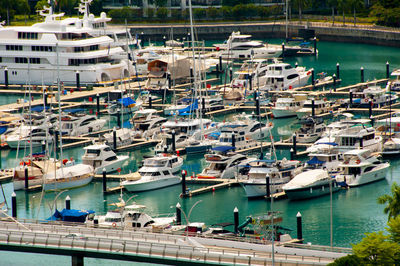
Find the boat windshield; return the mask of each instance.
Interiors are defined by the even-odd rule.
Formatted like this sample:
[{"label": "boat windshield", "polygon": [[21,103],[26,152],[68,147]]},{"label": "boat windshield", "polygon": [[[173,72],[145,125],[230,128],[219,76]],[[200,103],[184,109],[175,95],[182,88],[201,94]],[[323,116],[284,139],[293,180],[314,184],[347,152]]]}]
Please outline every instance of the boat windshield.
[{"label": "boat windshield", "polygon": [[166,161],[163,161],[151,159],[148,159],[144,161],[144,166],[151,167],[162,167],[166,165]]},{"label": "boat windshield", "polygon": [[160,172],[145,172],[141,171],[139,172],[141,176],[159,176],[161,175]]},{"label": "boat windshield", "polygon": [[100,150],[91,149],[87,149],[86,152],[88,155],[94,155],[99,156],[100,154]]},{"label": "boat windshield", "polygon": [[121,222],[121,217],[106,217],[105,220],[105,222],[111,222],[109,223],[116,222]]}]

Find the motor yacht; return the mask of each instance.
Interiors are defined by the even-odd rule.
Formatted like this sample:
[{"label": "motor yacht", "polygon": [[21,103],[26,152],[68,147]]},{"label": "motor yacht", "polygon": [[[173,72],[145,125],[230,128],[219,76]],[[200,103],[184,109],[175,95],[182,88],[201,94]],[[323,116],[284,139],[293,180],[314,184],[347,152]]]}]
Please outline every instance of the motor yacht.
[{"label": "motor yacht", "polygon": [[[266,196],[267,191],[271,194],[282,192],[282,186],[287,183],[296,175],[301,172],[300,161],[288,160],[286,158],[277,161],[275,160],[257,160],[249,163],[249,169],[247,174],[239,176],[240,184],[244,189],[247,197],[249,198]],[[267,177],[268,179],[268,184],[267,183]],[[267,189],[267,185],[269,186]]]},{"label": "motor yacht", "polygon": [[300,122],[302,125],[300,129],[295,132],[297,142],[302,143],[313,143],[321,137],[324,132],[326,128],[325,123],[324,125],[323,119],[321,119],[310,117],[306,117],[302,119],[301,118]]},{"label": "motor yacht", "polygon": [[394,104],[398,98],[397,94],[391,92],[386,90],[377,85],[373,85],[366,88],[362,89],[362,91],[353,91],[352,107],[369,108],[372,104],[372,108],[377,108],[391,104]]},{"label": "motor yacht", "polygon": [[303,117],[304,116],[312,116],[314,111],[314,116],[316,115],[323,114],[328,112],[331,106],[331,102],[324,100],[318,99],[316,100],[306,100],[303,105],[303,107],[296,112],[299,119]]},{"label": "motor yacht", "polygon": [[10,133],[6,135],[5,139],[8,146],[13,149],[35,147],[43,147],[45,143],[49,144],[53,143],[53,138],[55,138],[49,133],[52,128],[50,124],[46,124],[39,126],[32,126],[23,124]]},{"label": "motor yacht", "polygon": [[292,117],[297,116],[297,111],[301,109],[303,106],[307,96],[303,94],[292,94],[294,95],[283,97],[281,97],[277,98],[276,102],[274,107],[272,107],[272,113],[274,118],[281,118]]},{"label": "motor yacht", "polygon": [[181,181],[180,177],[174,175],[174,173],[179,172],[181,168],[183,163],[183,159],[175,155],[167,154],[158,154],[151,158],[145,159],[143,165],[138,172],[141,178],[138,180],[126,180],[121,183],[121,185],[131,192],[138,192],[152,190],[174,185],[179,184]]},{"label": "motor yacht", "polygon": [[386,86],[386,90],[389,91],[400,91],[400,69],[395,69],[391,74],[392,77],[394,77],[394,79],[389,80]]},{"label": "motor yacht", "polygon": [[86,151],[82,157],[82,164],[90,165],[94,168],[95,174],[101,174],[104,170],[108,173],[114,172],[122,168],[122,166],[129,158],[129,156],[121,155],[117,156],[108,145],[104,144],[95,144],[82,148]]},{"label": "motor yacht", "polygon": [[308,81],[311,76],[312,70],[306,70],[305,67],[300,67],[298,66],[294,68],[288,63],[277,63],[268,65],[266,72],[266,81],[264,84],[260,84],[260,91],[282,91],[304,86],[308,83]]},{"label": "motor yacht", "polygon": [[345,152],[343,155],[343,161],[340,165],[342,172],[336,176],[337,182],[350,187],[358,186],[381,180],[385,178],[388,169],[391,163],[387,162],[381,162],[374,154],[373,156],[369,149],[356,149]]},{"label": "motor yacht", "polygon": [[390,137],[390,138],[386,140],[383,144],[382,152],[382,156],[387,157],[396,156],[400,155],[400,138],[396,137]]},{"label": "motor yacht", "polygon": [[77,136],[101,130],[107,121],[104,119],[99,119],[93,115],[88,115],[81,113],[74,112],[70,112],[69,114],[62,116],[61,121],[61,129],[62,135],[73,136]]},{"label": "motor yacht", "polygon": [[248,163],[257,159],[253,158],[248,158],[244,155],[233,152],[235,148],[231,146],[220,146],[212,149],[215,153],[206,154],[205,158],[208,165],[201,173],[197,175],[198,178],[209,179],[213,179],[218,178],[227,179],[234,178],[236,173]]},{"label": "motor yacht", "polygon": [[[7,68],[14,71],[8,75],[8,83],[13,84],[26,84],[28,80],[31,85],[53,85],[59,76],[62,83],[76,85],[78,72],[81,84],[90,84],[113,80],[121,78],[121,72],[123,77],[129,77],[133,72],[133,68],[127,54],[122,47],[114,46],[114,40],[105,34],[98,35],[107,28],[107,22],[111,20],[103,11],[99,17],[89,14],[88,1],[83,1],[78,11],[83,14],[83,18],[70,18],[62,19],[64,13],[54,14],[52,7],[45,7],[39,13],[45,20],[30,26],[0,27],[1,50],[3,50],[0,68]],[[5,75],[1,75],[0,83],[5,84]]]},{"label": "motor yacht", "polygon": [[337,184],[334,178],[331,177],[326,170],[320,169],[316,169],[312,170],[306,171],[297,175],[290,181],[282,187],[284,191],[290,200],[298,200],[312,198],[317,197],[328,194],[332,191],[332,193],[337,191],[341,188]]},{"label": "motor yacht", "polygon": [[114,133],[115,131],[116,142],[115,148],[126,146],[129,145],[133,143],[136,136],[137,136],[137,132],[132,129],[128,128],[119,128],[112,131],[113,132],[106,133],[98,139],[102,142],[103,142],[113,148],[114,148]]}]

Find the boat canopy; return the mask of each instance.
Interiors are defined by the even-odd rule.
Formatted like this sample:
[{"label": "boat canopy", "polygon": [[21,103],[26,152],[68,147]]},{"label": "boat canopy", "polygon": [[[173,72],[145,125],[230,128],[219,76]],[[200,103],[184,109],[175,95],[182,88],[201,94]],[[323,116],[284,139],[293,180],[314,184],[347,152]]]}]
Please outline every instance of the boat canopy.
[{"label": "boat canopy", "polygon": [[324,161],[320,161],[315,155],[311,160],[307,161],[307,164],[310,165],[314,165],[326,163]]},{"label": "boat canopy", "polygon": [[235,150],[236,148],[232,146],[220,146],[212,148],[213,151],[224,152],[230,151],[231,150]]},{"label": "boat canopy", "polygon": [[316,144],[322,144],[334,146],[338,146],[338,144],[334,142],[319,142]]},{"label": "boat canopy", "polygon": [[34,112],[43,112],[44,109],[47,109],[45,110],[49,109],[49,106],[46,106],[45,108],[41,105],[37,106],[31,107],[31,111]]},{"label": "boat canopy", "polygon": [[73,114],[81,112],[83,112],[86,110],[82,108],[73,108],[71,109],[64,109],[63,112],[66,113]]},{"label": "boat canopy", "polygon": [[198,101],[196,98],[195,101],[191,104],[188,106],[184,108],[179,110],[179,115],[186,115],[186,113],[190,113],[195,110],[198,109]]},{"label": "boat canopy", "polygon": [[46,220],[51,221],[58,221],[77,222],[81,222],[81,223],[85,222],[86,218],[89,214],[93,214],[96,212],[92,210],[79,210],[73,209],[67,210],[69,209],[64,209],[60,212],[56,209],[54,214]]},{"label": "boat canopy", "polygon": [[122,104],[126,107],[133,107],[136,102],[130,97],[126,97],[122,99],[118,99],[119,104],[120,103],[122,102]]}]

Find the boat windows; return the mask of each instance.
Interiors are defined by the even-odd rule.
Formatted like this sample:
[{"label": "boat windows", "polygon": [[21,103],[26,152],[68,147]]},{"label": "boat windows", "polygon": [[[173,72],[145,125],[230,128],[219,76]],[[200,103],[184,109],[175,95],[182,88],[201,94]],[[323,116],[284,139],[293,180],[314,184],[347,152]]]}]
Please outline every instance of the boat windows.
[{"label": "boat windows", "polygon": [[114,223],[112,222],[118,223],[116,222],[121,222],[122,219],[121,218],[109,217],[110,218],[105,218],[105,222]]},{"label": "boat windows", "polygon": [[364,173],[368,172],[374,169],[376,167],[374,166],[369,166],[371,167],[367,167],[364,171]]},{"label": "boat windows", "polygon": [[170,174],[169,171],[163,171],[164,176],[165,175],[169,175]]},{"label": "boat windows", "polygon": [[107,152],[111,151],[111,148],[109,147],[107,147],[103,149],[105,150],[103,151]]},{"label": "boat windows", "polygon": [[95,154],[97,156],[101,155],[100,154],[100,150],[92,149],[87,149],[86,152],[88,154]]},{"label": "boat windows", "polygon": [[361,173],[361,168],[357,167],[349,167],[348,170],[348,174],[356,176],[356,175],[360,175]]},{"label": "boat windows", "polygon": [[115,156],[110,156],[112,157],[108,157],[108,158],[104,160],[108,162],[110,161],[114,161],[119,159]]},{"label": "boat windows", "polygon": [[26,64],[28,63],[28,59],[26,58],[20,57],[16,57],[15,59],[15,63]]},{"label": "boat windows", "polygon": [[345,137],[341,138],[341,145],[344,146],[355,146],[356,142],[357,142],[356,139],[357,138],[349,137]]},{"label": "boat windows", "polygon": [[292,66],[291,65],[287,65],[286,64],[285,69],[292,69]]},{"label": "boat windows", "polygon": [[40,64],[41,62],[40,63],[40,58],[29,58],[29,62],[32,64]]},{"label": "boat windows", "polygon": [[148,124],[139,124],[138,126],[138,130],[144,131],[148,129],[150,125]]},{"label": "boat windows", "polygon": [[22,45],[6,45],[6,50],[17,51],[22,51],[23,49]]},{"label": "boat windows", "polygon": [[288,80],[296,78],[300,77],[299,76],[298,74],[290,74],[292,75],[288,75],[287,78]]},{"label": "boat windows", "polygon": [[38,33],[32,32],[18,32],[18,39],[38,39]]},{"label": "boat windows", "polygon": [[373,133],[374,134],[370,134],[363,136],[363,140],[370,140],[375,138],[375,134]]},{"label": "boat windows", "polygon": [[92,117],[93,118],[89,118],[85,120],[82,122],[81,122],[80,126],[82,126],[87,125],[96,120],[96,118]]},{"label": "boat windows", "polygon": [[47,52],[51,52],[53,49],[53,47],[51,46],[32,46],[31,49],[33,51]]}]

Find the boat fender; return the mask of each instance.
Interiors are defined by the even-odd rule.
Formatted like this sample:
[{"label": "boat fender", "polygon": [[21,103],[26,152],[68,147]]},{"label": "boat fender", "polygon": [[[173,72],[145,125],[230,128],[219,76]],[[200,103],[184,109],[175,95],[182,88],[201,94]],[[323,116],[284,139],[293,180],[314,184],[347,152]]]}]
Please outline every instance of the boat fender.
[{"label": "boat fender", "polygon": [[368,100],[370,99],[366,98],[363,100],[367,103],[370,101]]},{"label": "boat fender", "polygon": [[116,228],[114,227],[116,227],[116,223],[114,222],[112,223],[112,227]]},{"label": "boat fender", "polygon": [[65,165],[68,161],[68,159],[63,159],[62,163]]},{"label": "boat fender", "polygon": [[360,164],[361,161],[360,160],[356,160],[356,164]]}]

